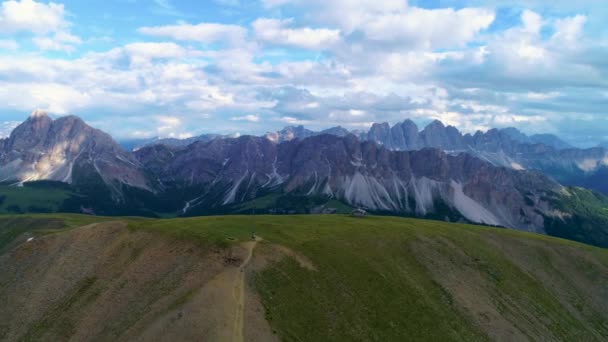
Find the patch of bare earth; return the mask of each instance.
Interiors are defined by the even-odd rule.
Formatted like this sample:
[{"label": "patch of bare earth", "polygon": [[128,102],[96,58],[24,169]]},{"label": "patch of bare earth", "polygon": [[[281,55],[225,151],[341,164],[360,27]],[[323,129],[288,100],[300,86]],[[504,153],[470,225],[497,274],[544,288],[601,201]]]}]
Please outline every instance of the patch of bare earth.
[{"label": "patch of bare earth", "polygon": [[274,337],[265,319],[263,310],[258,298],[246,282],[245,272],[255,243],[251,242],[228,250],[203,250],[193,243],[175,240],[152,233],[129,231],[122,222],[113,222],[82,227],[64,233],[48,235],[14,247],[0,257],[0,341],[30,340],[45,341],[135,341],[269,341]]},{"label": "patch of bare earth", "polygon": [[580,325],[573,332],[569,318],[545,311],[529,301],[542,301],[542,298],[530,298],[528,293],[510,293],[502,288],[513,279],[501,273],[510,271],[497,268],[496,264],[473,251],[466,251],[448,239],[439,237],[432,238],[422,237],[410,244],[410,248],[435,281],[450,295],[462,313],[470,318],[491,340],[502,341],[541,340],[564,340],[563,329],[568,333],[580,334],[582,340],[605,340],[608,333],[608,309],[607,297],[608,269],[603,263],[584,250],[554,243],[549,244],[531,239],[525,241],[497,234],[487,233],[479,243],[492,246],[495,252],[547,291],[552,298]]},{"label": "patch of bare earth", "polygon": [[[476,261],[468,256],[450,241],[445,239],[431,239],[421,237],[419,241],[412,243],[411,247],[418,259],[427,269],[435,281],[448,292],[454,301],[473,322],[493,340],[498,341],[517,341],[526,340],[526,335],[497,308],[495,300],[489,290],[492,286],[486,278],[482,276],[474,265]],[[444,253],[447,248],[449,254]]]},{"label": "patch of bare earth", "polygon": [[541,240],[529,239],[523,240],[510,237],[500,237],[494,234],[484,234],[485,240],[508,258],[511,262],[530,276],[538,280],[559,302],[564,308],[584,326],[586,331],[598,340],[608,339],[608,266],[592,254],[583,249],[563,244],[553,243],[549,244]]},{"label": "patch of bare earth", "polygon": [[256,249],[254,260],[252,262],[252,268],[257,271],[264,269],[270,264],[278,262],[287,257],[294,259],[301,267],[311,271],[317,271],[316,266],[305,256],[292,250],[292,249],[282,245],[268,243],[264,243]]}]

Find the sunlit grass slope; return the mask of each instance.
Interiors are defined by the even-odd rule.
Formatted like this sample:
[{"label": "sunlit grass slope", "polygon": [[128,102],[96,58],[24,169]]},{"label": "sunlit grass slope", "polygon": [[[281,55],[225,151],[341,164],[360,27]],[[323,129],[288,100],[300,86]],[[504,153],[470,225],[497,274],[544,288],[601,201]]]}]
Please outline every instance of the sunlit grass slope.
[{"label": "sunlit grass slope", "polygon": [[131,228],[165,232],[182,238],[220,246],[249,239],[252,231],[263,237],[266,244],[279,244],[290,248],[311,260],[317,270],[313,271],[300,267],[294,259],[286,258],[256,274],[254,282],[266,309],[266,317],[277,334],[285,340],[303,341],[352,340],[390,341],[417,340],[483,340],[487,339],[602,340],[608,337],[608,251],[564,240],[507,230],[420,220],[384,217],[353,218],[345,216],[240,216],[236,217],[215,217],[157,221],[142,221],[132,224]]},{"label": "sunlit grass slope", "polygon": [[[229,249],[251,239],[252,232],[263,238],[254,251],[254,261],[262,259],[280,245],[307,259],[315,267],[303,268],[294,255],[270,259],[250,269],[250,284],[257,292],[265,309],[265,316],[275,334],[283,340],[293,341],[520,340],[602,341],[608,338],[608,250],[550,237],[501,229],[412,219],[385,217],[354,218],[340,215],[302,216],[229,216],[163,220],[120,218],[127,222],[130,232],[153,232],[155,236],[197,243],[203,250]],[[90,217],[53,215],[49,216],[25,216],[0,220],[0,231],[20,225],[15,220],[25,220],[20,232],[29,232],[36,227],[44,227],[45,222],[56,222],[52,228],[67,229],[99,219]]]}]

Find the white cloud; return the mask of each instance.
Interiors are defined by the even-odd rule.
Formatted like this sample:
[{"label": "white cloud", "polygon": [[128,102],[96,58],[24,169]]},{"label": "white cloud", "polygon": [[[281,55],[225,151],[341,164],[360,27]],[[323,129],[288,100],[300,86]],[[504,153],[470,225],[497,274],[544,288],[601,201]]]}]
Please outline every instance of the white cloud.
[{"label": "white cloud", "polygon": [[[157,124],[156,131],[156,135],[160,137],[167,137],[171,138],[184,139],[192,137],[193,135],[192,133],[183,131],[183,121],[179,117],[171,115],[158,115],[154,118],[156,118]],[[149,136],[150,134],[142,131],[140,135]]]},{"label": "white cloud", "polygon": [[555,32],[552,38],[554,40],[565,43],[570,43],[574,42],[579,39],[583,31],[583,28],[587,20],[587,17],[582,15],[578,15],[574,16],[556,20],[554,25],[555,29]]},{"label": "white cloud", "polygon": [[244,41],[246,31],[243,27],[236,25],[231,25],[212,23],[201,23],[196,25],[188,24],[182,24],[165,26],[147,27],[142,27],[138,29],[139,33],[159,37],[170,38],[175,40],[200,42],[204,43],[223,42],[228,42],[231,44],[236,44]]},{"label": "white cloud", "polygon": [[90,95],[76,88],[65,85],[54,83],[16,83],[0,82],[0,100],[6,107],[14,109],[21,110],[25,112],[30,111],[34,108],[38,108],[53,113],[62,114],[66,114],[77,108],[83,108],[91,104],[92,99]]},{"label": "white cloud", "polygon": [[539,93],[535,92],[528,92],[526,95],[527,98],[531,100],[535,100],[542,101],[556,98],[560,96],[562,94],[559,92]]},{"label": "white cloud", "polygon": [[65,19],[65,13],[64,5],[51,2],[47,4],[30,0],[22,0],[20,1],[11,0],[3,2],[0,8],[0,33],[10,33],[29,32],[34,34],[32,41],[39,49],[43,50],[62,51],[71,52],[75,50],[74,45],[81,44],[81,39],[75,36],[69,32],[70,23]]},{"label": "white cloud", "polygon": [[0,125],[0,139],[8,137],[14,129],[15,128],[21,123],[17,121],[9,121],[7,122],[1,122]]},{"label": "white cloud", "polygon": [[40,49],[43,50],[60,51],[73,52],[75,49],[74,45],[77,45],[82,43],[80,38],[64,31],[60,31],[51,36],[41,37],[34,37],[32,40],[35,45]]},{"label": "white cloud", "polygon": [[532,34],[538,34],[543,26],[543,19],[539,14],[534,12],[530,10],[524,10],[521,15],[521,18],[523,27],[523,31]]},{"label": "white cloud", "polygon": [[256,37],[263,42],[279,45],[292,46],[310,49],[326,49],[340,40],[340,34],[339,30],[320,28],[319,29],[306,27],[302,28],[287,28],[293,21],[293,19],[270,19],[262,18],[256,20],[252,25],[255,31]]},{"label": "white cloud", "polygon": [[19,44],[14,40],[10,39],[0,39],[0,49],[13,51],[18,49],[19,48]]},{"label": "white cloud", "polygon": [[169,42],[162,42],[158,43],[154,42],[140,42],[138,43],[133,43],[125,45],[123,49],[127,55],[131,58],[131,61],[136,63],[147,62],[153,59],[172,59],[198,55],[198,52],[184,48],[177,44]]},{"label": "white cloud", "polygon": [[407,0],[401,0],[334,0],[330,1],[324,0],[295,0],[287,1],[276,0],[267,2],[273,2],[277,5],[283,5],[287,3],[291,3],[300,6],[309,10],[304,16],[311,20],[326,24],[337,25],[344,33],[349,34],[360,27],[371,18],[383,15],[402,12],[407,8]]},{"label": "white cloud", "polygon": [[376,16],[363,23],[361,29],[369,40],[383,42],[427,49],[437,49],[463,46],[474,38],[477,33],[486,28],[494,21],[495,16],[492,11],[476,8],[466,8],[458,10],[448,9],[438,9],[430,10],[413,7],[409,7],[405,11],[397,13]]},{"label": "white cloud", "polygon": [[157,116],[157,120],[159,124],[157,131],[163,135],[171,135],[176,133],[172,132],[182,124],[181,120],[177,117],[171,116]]},{"label": "white cloud", "polygon": [[290,3],[288,2],[292,2],[292,0],[262,0],[262,5],[263,3],[264,7],[271,8],[280,6]]},{"label": "white cloud", "polygon": [[51,2],[47,4],[30,0],[24,0],[18,1],[11,0],[3,2],[0,8],[0,32],[12,33],[23,31],[27,31],[39,34],[44,34],[60,30],[67,24],[64,19],[65,11],[63,5]]},{"label": "white cloud", "polygon": [[248,115],[235,117],[233,117],[229,120],[236,121],[245,121],[254,122],[258,122],[260,121],[260,117],[257,115],[253,115],[252,114]]},{"label": "white cloud", "polygon": [[308,120],[303,120],[288,116],[284,116],[279,119],[279,121],[286,123],[290,125],[304,125],[312,123],[312,121]]}]

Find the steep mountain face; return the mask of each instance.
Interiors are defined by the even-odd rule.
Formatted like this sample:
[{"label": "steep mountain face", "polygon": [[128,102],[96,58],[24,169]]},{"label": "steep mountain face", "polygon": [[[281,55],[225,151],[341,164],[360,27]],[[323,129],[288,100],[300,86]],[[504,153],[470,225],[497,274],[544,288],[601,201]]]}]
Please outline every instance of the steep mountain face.
[{"label": "steep mountain face", "polygon": [[416,150],[425,146],[421,142],[417,125],[412,120],[406,120],[391,127],[390,127],[388,123],[377,123],[373,124],[368,133],[361,136],[362,140],[372,141],[389,149],[394,150]]},{"label": "steep mountain face", "polygon": [[197,187],[202,190],[189,205],[189,209],[201,205],[223,206],[250,200],[269,192],[293,193],[310,196],[324,196],[341,200],[353,206],[361,206],[375,211],[413,214],[421,216],[436,215],[442,219],[464,218],[472,222],[512,227],[524,230],[543,232],[544,216],[557,216],[545,198],[561,195],[563,189],[560,185],[539,174],[500,168],[466,154],[451,156],[437,149],[425,149],[417,151],[391,151],[372,142],[361,142],[352,135],[342,138],[329,135],[321,135],[302,140],[295,140],[276,145],[267,139],[249,136],[236,139],[217,140],[207,143],[197,143],[174,152],[165,147],[150,147],[137,151],[136,156],[163,184],[180,187]]},{"label": "steep mountain face", "polygon": [[[600,180],[604,168],[608,167],[608,151],[604,149],[576,149],[552,134],[542,134],[527,136],[515,128],[491,129],[484,133],[479,131],[474,134],[463,134],[452,126],[446,126],[437,119],[420,131],[416,124],[409,119],[391,126],[387,123],[376,123],[366,132],[351,132],[339,126],[318,132],[312,131],[300,126],[289,126],[280,131],[266,133],[265,138],[276,143],[283,143],[297,139],[301,140],[311,137],[326,134],[342,137],[353,134],[363,141],[371,141],[390,150],[401,151],[408,151],[426,148],[437,148],[453,154],[465,152],[498,166],[506,167],[518,170],[535,170],[552,177],[565,185],[589,187],[594,190],[608,193]],[[227,137],[211,135],[182,140],[176,139],[160,139],[149,143],[148,145],[159,144],[175,147],[185,146],[196,141],[206,142],[215,139],[222,139]]]},{"label": "steep mountain face", "polygon": [[[553,135],[548,134],[528,136],[514,128],[496,129],[491,129],[484,133],[479,131],[474,134],[461,134],[454,126],[446,126],[436,120],[420,131],[414,122],[406,120],[391,127],[388,123],[379,123],[373,124],[369,131],[359,135],[361,140],[371,141],[388,149],[398,151],[405,151],[416,150],[423,148],[438,148],[452,154],[465,152],[498,166],[506,167],[518,170],[535,170],[552,177],[565,185],[590,187],[592,189],[606,193],[605,187],[599,180],[604,168],[608,167],[608,151],[602,148],[582,149],[573,148],[568,144]],[[320,134],[308,131],[306,137]]]},{"label": "steep mountain face", "polygon": [[423,146],[443,149],[448,151],[453,150],[462,150],[465,145],[463,138],[459,131],[454,126],[445,126],[440,121],[436,120],[429,124],[420,134],[421,139]]},{"label": "steep mountain face", "polygon": [[601,148],[579,149],[564,149],[560,150],[541,144],[532,145],[526,144],[520,144],[513,147],[504,146],[497,146],[483,150],[472,150],[468,152],[495,165],[519,169],[534,170],[545,174],[568,186],[584,186],[597,191],[607,193],[601,181],[597,181],[599,176],[608,166],[608,150]]},{"label": "steep mountain face", "polygon": [[573,146],[565,142],[558,137],[552,134],[537,134],[530,136],[530,143],[537,144],[542,144],[559,149],[569,149],[573,148]]},{"label": "steep mountain face", "polygon": [[120,148],[109,135],[87,125],[80,119],[74,116],[68,116],[53,120],[43,112],[36,111],[12,132],[9,138],[5,139],[0,145],[0,181],[6,182],[10,181],[19,182],[42,180],[50,180],[71,183],[80,181],[85,182],[94,175],[98,175],[106,184],[113,184],[120,183],[141,188],[148,188],[146,180],[138,165],[138,161],[131,155]]},{"label": "steep mountain face", "polygon": [[573,146],[565,142],[558,137],[552,134],[537,134],[529,136],[524,134],[515,128],[509,128],[501,129],[500,131],[510,137],[514,141],[525,144],[542,144],[558,149],[566,149],[573,148]]},{"label": "steep mountain face", "polygon": [[473,135],[467,134],[463,135],[459,130],[452,126],[445,126],[441,121],[435,120],[420,131],[416,124],[409,119],[391,126],[387,123],[375,123],[366,134],[361,135],[362,140],[369,140],[393,150],[414,150],[422,148],[438,148],[448,151],[460,151],[475,150],[487,152],[496,152],[502,150],[513,152],[517,151],[520,145],[531,144],[540,144],[557,149],[569,148],[571,146],[552,135],[535,135],[529,137],[514,128],[492,129],[485,133],[477,132]]}]

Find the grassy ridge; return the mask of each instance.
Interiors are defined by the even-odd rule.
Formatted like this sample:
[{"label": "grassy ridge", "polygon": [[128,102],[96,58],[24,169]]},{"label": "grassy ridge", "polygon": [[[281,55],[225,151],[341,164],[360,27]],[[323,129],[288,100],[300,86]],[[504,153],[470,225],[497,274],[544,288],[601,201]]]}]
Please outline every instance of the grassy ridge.
[{"label": "grassy ridge", "polygon": [[235,216],[141,222],[132,224],[132,228],[164,232],[182,238],[223,246],[247,240],[254,229],[268,243],[282,244],[307,257],[318,268],[316,272],[302,268],[294,259],[287,258],[255,276],[255,285],[262,297],[268,321],[285,341],[352,340],[386,341],[399,340],[462,340],[509,339],[600,340],[608,338],[608,308],[602,284],[608,283],[608,254],[606,250],[548,237],[505,230],[420,220],[384,217],[352,218],[344,216]]},{"label": "grassy ridge", "polygon": [[[225,216],[160,220],[156,219],[122,218],[132,231],[147,231],[198,243],[204,248],[228,248],[250,239],[253,231],[264,239],[254,251],[259,258],[273,252],[273,245],[281,245],[304,257],[314,265],[314,270],[304,268],[292,256],[276,259],[254,273],[251,280],[261,298],[267,320],[280,339],[288,341],[336,341],[471,340],[571,340],[599,341],[608,340],[608,250],[545,236],[495,228],[391,217],[353,218],[341,215],[308,215],[304,216]],[[13,233],[64,229],[94,222],[103,218],[74,215],[24,215],[0,220],[0,233],[21,227]],[[38,328],[48,327],[53,322],[45,319]]]},{"label": "grassy ridge", "polygon": [[39,214],[37,215],[10,215],[0,216],[0,252],[9,245],[16,239],[21,236],[26,235],[30,237],[41,234],[45,234],[57,232],[67,229],[84,226],[85,225],[105,221],[114,220],[116,219],[72,214]]},{"label": "grassy ridge", "polygon": [[5,214],[10,213],[14,214],[19,213],[49,213],[59,211],[64,201],[69,198],[71,194],[68,189],[56,187],[48,187],[26,186],[20,187],[4,185],[0,185],[0,214]]}]

